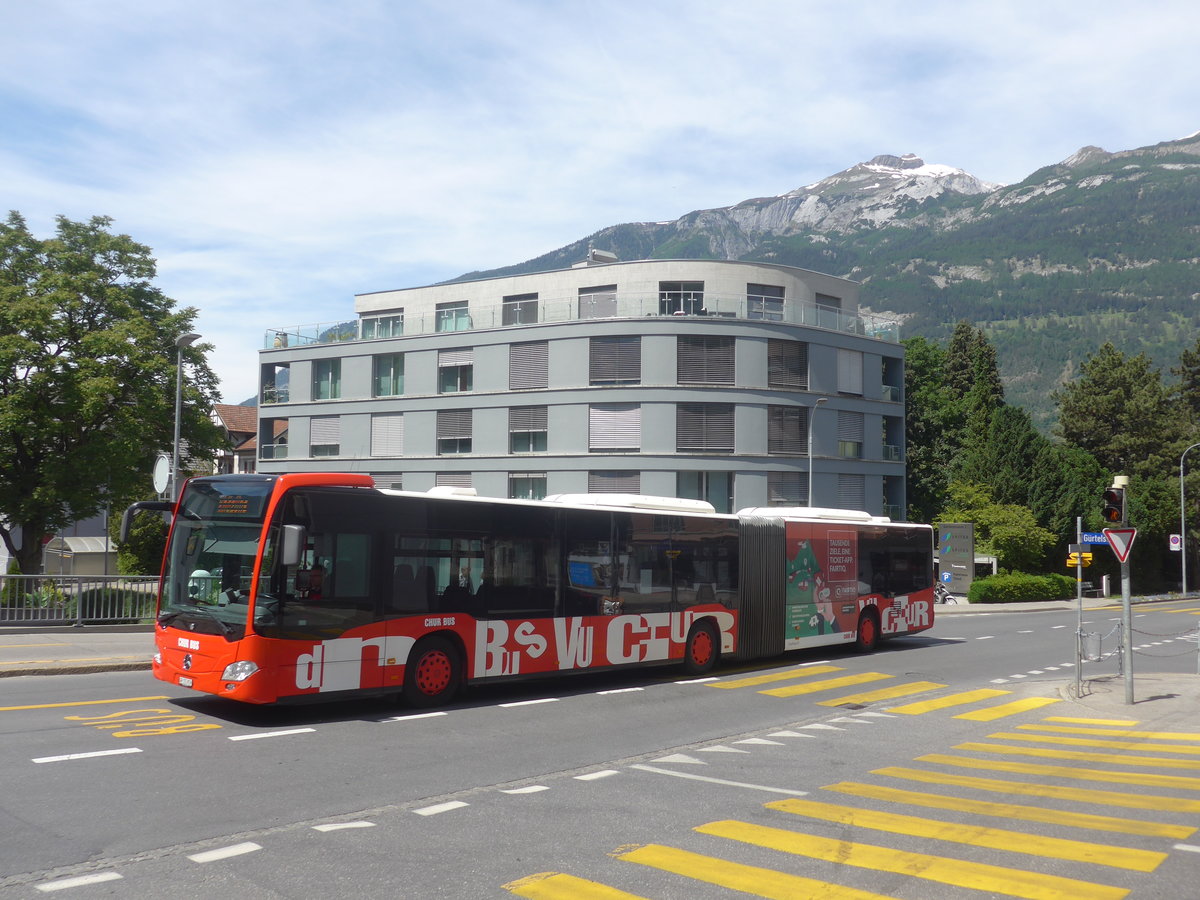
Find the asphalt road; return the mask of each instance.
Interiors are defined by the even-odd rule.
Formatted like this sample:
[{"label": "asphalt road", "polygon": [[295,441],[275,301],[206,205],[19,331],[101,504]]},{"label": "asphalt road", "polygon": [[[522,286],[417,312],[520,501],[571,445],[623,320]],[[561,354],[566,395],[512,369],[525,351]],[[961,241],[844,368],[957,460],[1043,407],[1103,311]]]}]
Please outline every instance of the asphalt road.
[{"label": "asphalt road", "polygon": [[[1084,696],[1073,697],[1075,612],[945,613],[931,633],[892,642],[876,655],[797,653],[748,669],[722,668],[711,681],[648,670],[476,690],[455,706],[428,714],[375,702],[282,710],[233,706],[127,672],[0,679],[0,897],[68,896],[317,897],[811,897],[835,885],[872,895],[911,898],[1018,896],[1190,898],[1200,869],[1200,718],[1194,631],[1200,604],[1178,602],[1138,608],[1135,623],[1135,705],[1126,705],[1114,659],[1085,664]],[[1107,634],[1119,609],[1088,610],[1085,631]]]}]

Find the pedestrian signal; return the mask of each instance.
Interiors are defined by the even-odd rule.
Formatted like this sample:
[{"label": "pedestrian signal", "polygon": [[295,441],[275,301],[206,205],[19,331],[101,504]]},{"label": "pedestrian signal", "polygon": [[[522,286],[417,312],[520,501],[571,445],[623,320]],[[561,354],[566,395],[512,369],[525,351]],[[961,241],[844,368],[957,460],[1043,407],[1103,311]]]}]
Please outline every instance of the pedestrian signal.
[{"label": "pedestrian signal", "polygon": [[1109,487],[1102,493],[1102,509],[1101,516],[1106,523],[1123,525],[1126,521],[1125,498],[1125,488]]}]

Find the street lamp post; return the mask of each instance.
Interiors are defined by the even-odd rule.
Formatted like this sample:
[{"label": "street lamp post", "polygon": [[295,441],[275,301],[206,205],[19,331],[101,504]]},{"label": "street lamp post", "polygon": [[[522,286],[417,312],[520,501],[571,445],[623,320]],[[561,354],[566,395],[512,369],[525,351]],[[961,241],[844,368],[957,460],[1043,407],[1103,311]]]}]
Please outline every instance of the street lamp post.
[{"label": "street lamp post", "polygon": [[1200,443],[1194,443],[1185,449],[1181,455],[1180,462],[1180,505],[1181,509],[1180,526],[1181,578],[1181,593],[1186,595],[1187,589],[1187,569],[1186,556],[1187,552],[1186,531],[1185,493],[1184,478],[1184,461],[1188,452],[1200,446]]},{"label": "street lamp post", "polygon": [[172,463],[170,487],[172,502],[178,498],[178,479],[180,455],[180,442],[182,391],[183,350],[201,337],[198,333],[186,333],[179,336],[175,342],[177,349],[177,368]]},{"label": "street lamp post", "polygon": [[821,397],[816,399],[810,411],[808,426],[808,437],[807,441],[808,449],[808,501],[807,505],[811,508],[813,505],[813,426],[815,418],[815,413],[818,407],[829,398]]}]

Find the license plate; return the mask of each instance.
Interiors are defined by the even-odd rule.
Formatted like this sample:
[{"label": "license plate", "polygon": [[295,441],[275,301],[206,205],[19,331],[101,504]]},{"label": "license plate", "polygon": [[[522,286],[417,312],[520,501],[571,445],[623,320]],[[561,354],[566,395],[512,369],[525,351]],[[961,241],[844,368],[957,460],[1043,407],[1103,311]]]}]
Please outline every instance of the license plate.
[{"label": "license plate", "polygon": [[178,681],[179,685],[185,687],[189,687],[189,688],[193,686],[193,679],[190,677],[180,676]]}]

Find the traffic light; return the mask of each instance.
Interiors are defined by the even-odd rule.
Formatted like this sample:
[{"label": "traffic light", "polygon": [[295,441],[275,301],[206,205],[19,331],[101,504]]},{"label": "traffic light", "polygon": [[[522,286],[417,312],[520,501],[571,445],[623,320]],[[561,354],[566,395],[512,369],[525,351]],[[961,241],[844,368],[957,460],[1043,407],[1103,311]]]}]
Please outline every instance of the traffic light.
[{"label": "traffic light", "polygon": [[1102,493],[1102,510],[1101,515],[1104,521],[1111,524],[1124,525],[1126,521],[1125,498],[1125,489],[1118,487],[1109,487]]}]

